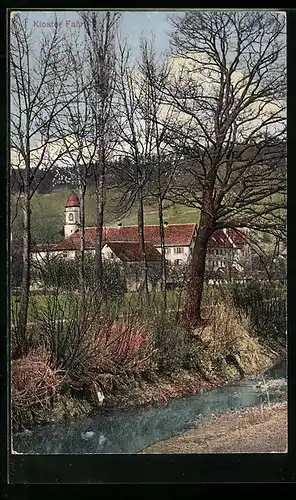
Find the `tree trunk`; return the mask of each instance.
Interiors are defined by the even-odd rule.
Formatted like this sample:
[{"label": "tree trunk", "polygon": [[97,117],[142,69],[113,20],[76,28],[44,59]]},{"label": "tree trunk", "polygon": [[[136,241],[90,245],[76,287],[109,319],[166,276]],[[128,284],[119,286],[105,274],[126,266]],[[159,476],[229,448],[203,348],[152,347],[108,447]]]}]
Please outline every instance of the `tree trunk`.
[{"label": "tree trunk", "polygon": [[166,280],[167,276],[166,269],[165,244],[164,224],[163,221],[163,207],[162,203],[163,201],[161,196],[159,196],[159,202],[158,206],[159,210],[159,225],[160,233],[161,255],[161,280],[162,294],[165,308],[167,305],[167,290],[166,292],[167,285]]},{"label": "tree trunk", "polygon": [[213,231],[212,230],[211,218],[208,212],[203,210],[202,212],[197,234],[193,249],[190,267],[190,278],[187,290],[185,306],[183,318],[184,318],[184,322],[187,328],[192,329],[196,327],[201,320],[201,305],[204,281],[207,246],[209,238]]},{"label": "tree trunk", "polygon": [[30,288],[30,252],[31,230],[31,211],[29,194],[26,192],[25,201],[23,208],[23,212],[24,216],[23,221],[23,267],[22,274],[21,295],[20,306],[18,316],[16,334],[19,354],[21,355],[25,354],[26,344],[26,334],[28,311]]},{"label": "tree trunk", "polygon": [[84,299],[85,291],[85,188],[83,185],[80,189],[80,258],[79,275],[80,289],[82,300],[82,304]]},{"label": "tree trunk", "polygon": [[140,186],[138,196],[138,226],[140,246],[141,258],[141,280],[143,280],[143,287],[148,303],[149,301],[149,297],[148,274],[148,268],[146,251],[145,244],[144,220],[143,196],[142,189]]},{"label": "tree trunk", "polygon": [[99,167],[99,175],[97,189],[97,228],[98,232],[97,239],[96,258],[97,268],[97,282],[99,293],[102,296],[103,288],[103,270],[102,255],[103,233],[104,216],[105,196],[105,172],[104,161],[101,159]]}]

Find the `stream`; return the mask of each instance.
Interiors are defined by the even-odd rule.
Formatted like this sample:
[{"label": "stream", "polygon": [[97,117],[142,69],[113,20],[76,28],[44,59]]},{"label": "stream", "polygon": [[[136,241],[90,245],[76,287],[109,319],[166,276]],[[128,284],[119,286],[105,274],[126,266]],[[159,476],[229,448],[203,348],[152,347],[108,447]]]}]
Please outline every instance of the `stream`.
[{"label": "stream", "polygon": [[13,436],[13,449],[19,453],[32,454],[102,454],[107,453],[118,454],[135,453],[161,440],[181,434],[211,416],[227,411],[237,410],[247,407],[284,401],[287,397],[287,386],[286,367],[284,361],[281,364],[262,375],[253,376],[206,392],[171,400],[166,403],[152,406],[127,409],[115,409],[68,421],[24,431]]}]

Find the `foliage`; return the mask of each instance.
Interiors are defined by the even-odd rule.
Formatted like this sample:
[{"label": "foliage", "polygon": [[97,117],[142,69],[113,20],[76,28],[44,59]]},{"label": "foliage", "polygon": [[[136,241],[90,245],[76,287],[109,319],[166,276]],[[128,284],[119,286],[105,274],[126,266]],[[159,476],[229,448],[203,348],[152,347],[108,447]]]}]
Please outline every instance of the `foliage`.
[{"label": "foliage", "polygon": [[273,338],[285,342],[286,338],[287,306],[286,285],[281,282],[266,282],[252,280],[246,283],[233,283],[228,286],[228,290],[235,306],[240,310],[244,312],[251,321],[251,327],[261,336],[265,338]]},{"label": "foliage", "polygon": [[[58,289],[62,291],[71,291],[79,289],[79,254],[73,259],[66,259],[60,256],[44,262],[40,264],[35,264],[35,279],[41,282],[41,286],[45,288]],[[118,263],[105,260],[103,264],[103,296],[107,299],[122,299],[126,288],[125,283],[125,279],[122,268]],[[95,269],[95,257],[91,255],[85,255],[85,278],[84,280],[85,288],[94,291],[97,289]]]},{"label": "foliage", "polygon": [[155,367],[160,374],[168,374],[179,370],[187,353],[188,345],[188,335],[186,331],[179,322],[180,306],[180,301],[178,296],[174,305],[174,309],[170,311],[165,310],[161,301],[152,301],[145,312],[145,318],[153,338],[153,344],[156,350],[154,358]]},{"label": "foliage", "polygon": [[182,288],[186,286],[188,282],[188,266],[185,264],[179,264],[168,262],[167,263],[167,281],[169,288],[175,289],[176,288]]},{"label": "foliage", "polygon": [[150,336],[148,330],[144,327],[143,323],[136,324],[130,323],[126,318],[115,322],[107,328],[101,328],[98,332],[97,337],[100,353],[96,362],[96,368],[101,372],[114,373],[121,372],[124,370],[141,371],[147,368],[147,364],[154,353],[150,340]]}]

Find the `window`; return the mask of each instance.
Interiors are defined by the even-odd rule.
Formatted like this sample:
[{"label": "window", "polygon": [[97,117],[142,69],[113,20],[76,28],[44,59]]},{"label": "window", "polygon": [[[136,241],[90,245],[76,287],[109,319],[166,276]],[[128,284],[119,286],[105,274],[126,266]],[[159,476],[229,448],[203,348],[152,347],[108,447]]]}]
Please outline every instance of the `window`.
[{"label": "window", "polygon": [[184,248],[182,247],[178,247],[174,248],[174,253],[184,253]]},{"label": "window", "polygon": [[67,258],[68,256],[68,252],[63,252],[63,258]]},{"label": "window", "polygon": [[170,254],[170,248],[167,248],[166,246],[165,250],[165,254]]},{"label": "window", "polygon": [[70,213],[69,216],[69,221],[73,221],[73,213]]},{"label": "window", "polygon": [[175,262],[178,266],[181,262],[181,260],[180,259],[176,259]]}]

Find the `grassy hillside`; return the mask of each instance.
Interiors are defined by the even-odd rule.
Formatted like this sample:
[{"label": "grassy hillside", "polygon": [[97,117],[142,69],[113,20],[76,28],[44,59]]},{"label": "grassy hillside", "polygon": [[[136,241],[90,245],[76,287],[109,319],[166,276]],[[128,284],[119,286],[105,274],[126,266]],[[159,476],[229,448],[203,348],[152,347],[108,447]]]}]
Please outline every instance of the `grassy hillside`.
[{"label": "grassy hillside", "polygon": [[[32,201],[32,238],[34,243],[53,242],[60,241],[63,237],[64,215],[64,207],[71,190],[67,190],[63,191],[39,195],[35,196]],[[136,206],[132,207],[131,211],[121,218],[118,215],[118,209],[117,204],[121,197],[119,191],[111,190],[108,194],[106,203],[105,218],[105,223],[108,227],[116,225],[120,222],[124,225],[133,225],[137,224],[137,210]],[[198,223],[199,219],[199,212],[197,209],[170,203],[164,212],[164,220],[170,223]],[[86,217],[86,226],[96,226],[96,200],[94,191],[90,190],[86,195],[85,203]],[[157,204],[150,204],[145,206],[145,224],[158,224],[158,209]],[[18,215],[13,225],[13,229],[16,233],[20,232],[22,222],[21,215],[21,210],[19,210]],[[274,195],[264,201],[278,203],[280,200],[280,195]],[[15,201],[12,197],[12,218],[15,213]],[[263,240],[270,246],[270,238],[263,235]],[[280,210],[280,215],[283,216],[285,210]],[[262,207],[256,207],[257,210]]]},{"label": "grassy hillside", "polygon": [[[63,230],[64,220],[64,207],[70,193],[69,189],[64,191],[39,195],[35,196],[32,201],[32,234],[34,242],[58,241],[62,239],[61,231]],[[119,218],[116,207],[116,202],[120,197],[119,193],[114,191],[110,191],[107,198],[105,217],[105,225],[112,226],[116,225],[120,222],[124,225],[132,225],[137,224],[137,211],[135,206],[123,218]],[[177,204],[164,210],[164,220],[170,223],[197,223],[199,219],[199,211],[196,209],[182,206]],[[86,226],[94,226],[96,223],[96,205],[95,194],[93,191],[89,191],[86,196],[85,202],[86,220]],[[154,204],[145,206],[145,224],[158,224],[158,213],[157,204]],[[13,225],[13,229],[17,232],[21,225],[21,214],[19,209],[18,215]],[[15,212],[15,203],[12,198],[12,218]]]}]

